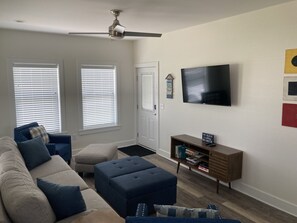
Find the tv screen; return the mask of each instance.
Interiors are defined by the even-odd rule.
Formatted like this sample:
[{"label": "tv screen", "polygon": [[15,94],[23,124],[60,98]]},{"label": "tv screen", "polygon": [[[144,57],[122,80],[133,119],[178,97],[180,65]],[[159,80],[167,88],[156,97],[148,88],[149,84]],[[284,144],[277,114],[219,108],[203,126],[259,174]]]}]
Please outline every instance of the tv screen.
[{"label": "tv screen", "polygon": [[190,103],[209,104],[214,105],[231,106],[230,80],[230,71],[229,64],[224,65],[208,66],[203,67],[187,68],[181,69],[182,81],[183,98],[183,102]]}]

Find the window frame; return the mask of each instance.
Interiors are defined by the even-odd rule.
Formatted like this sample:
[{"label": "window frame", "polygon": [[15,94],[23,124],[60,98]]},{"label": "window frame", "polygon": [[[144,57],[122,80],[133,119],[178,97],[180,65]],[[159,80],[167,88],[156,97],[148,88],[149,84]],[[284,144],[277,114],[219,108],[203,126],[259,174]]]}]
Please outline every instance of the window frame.
[{"label": "window frame", "polygon": [[[78,61],[77,64],[78,94],[79,101],[78,105],[79,117],[79,132],[78,130],[79,135],[85,135],[111,131],[118,130],[120,129],[120,100],[119,95],[120,97],[119,90],[119,75],[120,71],[119,67],[117,63],[111,62],[101,62],[103,63],[96,61]],[[116,87],[115,85],[116,93],[116,105],[117,103],[116,110],[117,122],[113,125],[109,125],[107,126],[103,125],[101,126],[99,125],[94,128],[92,128],[84,129],[83,122],[83,111],[82,90],[82,77],[81,72],[83,67],[89,67],[87,66],[92,67],[115,67],[116,72],[115,73],[115,81]]]},{"label": "window frame", "polygon": [[[53,60],[31,59],[10,59],[8,60],[7,61],[7,65],[8,83],[10,87],[9,93],[11,100],[9,100],[10,102],[10,118],[12,125],[13,126],[17,126],[16,115],[16,102],[15,97],[14,80],[14,76],[13,69],[15,64],[23,64],[42,65],[54,65],[54,64],[58,66],[59,84],[58,89],[59,87],[60,96],[59,100],[60,106],[60,118],[61,132],[48,132],[51,133],[67,133],[65,130],[65,96],[64,75],[64,65],[62,60]],[[36,120],[31,120],[34,121]],[[41,124],[43,123],[38,123]]]}]

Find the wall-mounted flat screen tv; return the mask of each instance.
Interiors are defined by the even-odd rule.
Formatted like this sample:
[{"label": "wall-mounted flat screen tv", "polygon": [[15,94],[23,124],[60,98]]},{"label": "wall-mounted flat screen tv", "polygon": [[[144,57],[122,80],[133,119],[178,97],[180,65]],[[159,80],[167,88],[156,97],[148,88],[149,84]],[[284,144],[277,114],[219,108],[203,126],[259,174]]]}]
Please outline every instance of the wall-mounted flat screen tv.
[{"label": "wall-mounted flat screen tv", "polygon": [[228,63],[224,65],[220,65],[200,67],[191,68],[187,68],[181,69],[182,83],[183,98],[183,102],[188,103],[208,104],[213,105],[231,106],[230,78],[230,68]]}]

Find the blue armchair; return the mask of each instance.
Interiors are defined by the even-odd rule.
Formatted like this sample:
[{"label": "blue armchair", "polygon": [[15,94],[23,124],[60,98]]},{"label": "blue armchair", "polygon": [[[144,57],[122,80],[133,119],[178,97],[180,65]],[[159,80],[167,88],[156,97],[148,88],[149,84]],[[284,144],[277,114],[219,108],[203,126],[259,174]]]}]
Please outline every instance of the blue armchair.
[{"label": "blue armchair", "polygon": [[[71,141],[71,137],[70,135],[50,134],[48,132],[49,139],[49,143],[45,145],[49,151],[50,155],[60,155],[69,165],[71,160],[72,154]],[[29,124],[14,128],[14,140],[17,142],[22,142],[27,140],[32,139],[30,132],[30,128],[39,126],[37,122],[33,122]]]}]

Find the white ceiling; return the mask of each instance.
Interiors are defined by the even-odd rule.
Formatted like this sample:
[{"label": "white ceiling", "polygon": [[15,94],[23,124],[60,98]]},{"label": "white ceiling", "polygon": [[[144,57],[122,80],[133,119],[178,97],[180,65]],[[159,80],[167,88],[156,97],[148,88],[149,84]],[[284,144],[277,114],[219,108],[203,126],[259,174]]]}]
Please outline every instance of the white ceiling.
[{"label": "white ceiling", "polygon": [[112,9],[119,9],[123,10],[118,19],[124,25],[128,31],[165,33],[188,27],[197,25],[263,8],[282,3],[288,2],[293,0],[0,0],[0,28],[26,30],[66,34],[69,32],[106,32],[114,18],[110,11]]}]

